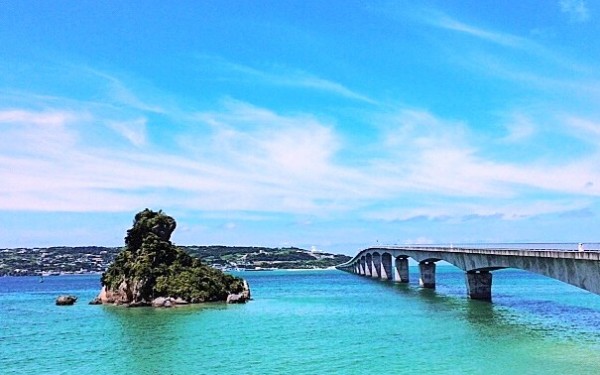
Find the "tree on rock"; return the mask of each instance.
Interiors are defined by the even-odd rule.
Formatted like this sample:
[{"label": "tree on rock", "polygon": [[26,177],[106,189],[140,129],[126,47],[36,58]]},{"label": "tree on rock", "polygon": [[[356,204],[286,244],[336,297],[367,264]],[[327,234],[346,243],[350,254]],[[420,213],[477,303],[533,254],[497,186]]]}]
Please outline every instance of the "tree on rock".
[{"label": "tree on rock", "polygon": [[244,291],[244,281],[205,265],[198,259],[191,256],[175,246],[170,240],[171,235],[177,226],[175,220],[161,211],[156,212],[146,209],[136,214],[132,228],[128,230],[125,239],[125,246],[101,278],[103,289],[95,303],[120,303],[132,305],[150,305],[157,297],[167,297],[193,303],[211,301],[225,301],[228,295]]}]

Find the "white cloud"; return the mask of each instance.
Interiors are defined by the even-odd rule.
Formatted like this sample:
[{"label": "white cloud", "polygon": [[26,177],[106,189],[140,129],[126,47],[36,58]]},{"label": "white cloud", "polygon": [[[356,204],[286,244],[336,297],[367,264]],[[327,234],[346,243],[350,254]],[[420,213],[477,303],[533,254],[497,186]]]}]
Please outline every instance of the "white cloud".
[{"label": "white cloud", "polygon": [[559,4],[561,11],[569,16],[571,21],[576,22],[585,22],[589,20],[590,16],[589,11],[586,4],[584,0],[560,0]]},{"label": "white cloud", "polygon": [[486,147],[495,147],[492,141],[479,138],[477,143],[472,140],[467,127],[461,123],[439,119],[429,113],[410,110],[406,110],[383,121],[390,124],[385,137],[388,141],[385,145],[388,154],[373,162],[374,182],[381,190],[390,194],[405,192],[416,194],[428,193],[443,196],[510,198],[518,197],[526,191],[537,191],[594,196],[600,196],[600,189],[594,184],[585,188],[586,182],[600,181],[600,167],[597,163],[598,154],[590,154],[570,162],[557,163],[544,161],[544,155],[534,156],[531,163],[503,161],[502,156],[492,159],[484,157]]},{"label": "white cloud", "polygon": [[501,139],[502,141],[510,143],[521,142],[528,139],[533,136],[536,130],[536,126],[533,122],[530,117],[524,114],[520,113],[513,113],[510,117],[505,126],[507,131],[507,135]]},{"label": "white cloud", "polygon": [[379,173],[375,173],[379,186],[384,190],[397,189],[413,192],[426,192],[450,196],[457,195],[479,196],[486,195],[508,195],[507,187],[499,186],[488,174],[492,162],[481,159],[477,156],[477,149],[471,144],[465,124],[453,121],[444,121],[427,112],[414,110],[403,110],[398,113],[380,121],[388,124],[383,136],[388,154],[375,162],[373,168]]},{"label": "white cloud", "polygon": [[33,112],[17,109],[5,110],[0,111],[0,123],[7,123],[12,124],[16,123],[23,124],[31,124],[49,126],[58,127],[62,127],[64,124],[73,119],[73,115],[69,113],[61,111],[39,112]]},{"label": "white cloud", "polygon": [[238,166],[240,170],[250,171],[256,175],[253,179],[262,177],[264,182],[292,183],[291,189],[298,180],[303,181],[298,186],[314,183],[320,186],[347,174],[351,174],[350,170],[340,167],[333,162],[333,157],[342,145],[332,126],[325,124],[313,117],[305,115],[282,116],[265,109],[238,102],[229,101],[224,112],[209,112],[200,114],[196,117],[201,121],[212,126],[213,132],[211,137],[214,154],[219,161]]},{"label": "white cloud", "polygon": [[140,147],[147,143],[146,118],[140,118],[130,121],[110,121],[106,124],[120,135],[125,138],[135,146]]},{"label": "white cloud", "polygon": [[[154,203],[163,206],[186,207],[202,210],[224,210],[282,212],[311,212],[326,207],[336,207],[335,199],[353,199],[349,180],[355,176],[333,162],[332,156],[339,147],[337,137],[332,128],[309,116],[283,116],[238,102],[222,113],[208,113],[197,116],[213,126],[211,135],[205,138],[188,140],[205,153],[197,154],[189,149],[173,150],[171,154],[158,151],[147,154],[139,150],[117,151],[108,143],[86,142],[85,133],[100,126],[97,118],[88,126],[56,126],[61,132],[44,131],[42,117],[22,109],[18,119],[35,119],[26,126],[12,126],[9,133],[11,141],[3,138],[7,145],[16,139],[20,140],[12,150],[24,151],[27,147],[28,154],[24,157],[17,152],[0,152],[0,179],[9,182],[0,186],[0,208],[12,210],[102,211],[129,210]],[[110,123],[111,127],[132,142],[139,144],[147,141],[142,120],[134,123]],[[5,113],[0,118],[15,118]],[[55,150],[51,158],[47,150]],[[48,145],[42,149],[38,146],[44,143]],[[29,142],[21,142],[33,137]]]},{"label": "white cloud", "polygon": [[533,199],[529,200],[520,200],[511,203],[504,200],[491,200],[487,202],[453,202],[445,201],[443,205],[425,203],[418,207],[396,207],[370,212],[366,216],[371,219],[387,221],[435,220],[459,222],[475,218],[494,218],[502,220],[513,220],[551,214],[557,214],[585,209],[591,205],[591,201],[584,199],[564,199],[546,200]]},{"label": "white cloud", "polygon": [[[230,99],[220,110],[194,114],[195,123],[179,128],[179,142],[167,152],[149,143],[145,121],[141,116],[137,121],[109,123],[115,133],[144,148],[115,149],[110,142],[98,142],[86,132],[103,128],[102,111],[77,113],[59,110],[40,112],[17,109],[0,111],[0,119],[5,135],[0,141],[0,207],[5,210],[88,211],[129,211],[145,207],[183,208],[209,212],[242,212],[304,214],[319,217],[349,212],[354,215],[380,219],[420,217],[460,216],[467,212],[479,215],[502,215],[504,219],[574,209],[567,201],[553,204],[551,200],[537,204],[511,205],[506,202],[532,196],[538,192],[579,197],[600,197],[600,171],[595,154],[560,164],[544,162],[542,155],[533,162],[519,164],[485,157],[484,147],[493,147],[493,141],[474,137],[466,123],[446,120],[426,111],[402,108],[395,115],[379,117],[373,121],[382,124],[380,138],[365,146],[374,151],[361,154],[361,164],[342,163],[339,154],[350,151],[334,125],[307,114],[283,114]],[[578,130],[592,132],[597,128],[595,123],[571,121]],[[448,199],[457,197],[466,202],[474,202],[472,207],[459,206],[454,210]],[[410,202],[400,213],[387,210],[406,200]],[[381,208],[372,214],[360,213],[373,205]],[[509,137],[516,139],[532,133],[520,134],[515,130]],[[528,120],[517,117],[514,123]]]},{"label": "white cloud", "polygon": [[2,133],[0,140],[0,146],[6,155],[20,155],[26,152],[43,153],[47,156],[55,155],[76,142],[78,136],[69,128],[69,124],[75,121],[84,120],[88,115],[84,113],[78,114],[73,112],[61,110],[47,111],[30,111],[19,109],[0,110],[0,129]]}]

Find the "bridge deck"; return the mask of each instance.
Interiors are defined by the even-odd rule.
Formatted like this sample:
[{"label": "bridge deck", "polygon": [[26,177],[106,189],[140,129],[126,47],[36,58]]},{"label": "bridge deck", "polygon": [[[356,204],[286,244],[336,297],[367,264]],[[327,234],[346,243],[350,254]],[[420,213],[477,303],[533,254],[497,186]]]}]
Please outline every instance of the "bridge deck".
[{"label": "bridge deck", "polygon": [[388,250],[386,251],[401,250],[424,252],[438,252],[464,254],[496,255],[526,257],[565,259],[595,260],[600,261],[600,250],[588,250],[584,251],[553,249],[532,249],[498,248],[491,247],[489,248],[480,247],[476,248],[472,247],[440,246],[378,246],[365,249],[358,253],[354,258],[347,262],[338,266],[341,267],[351,264],[365,251]]},{"label": "bridge deck", "polygon": [[362,250],[351,260],[336,267],[339,269],[367,276],[391,279],[402,282],[408,281],[406,260],[411,258],[418,262],[421,275],[420,284],[435,288],[435,261],[445,261],[454,265],[466,272],[471,296],[479,296],[483,299],[491,298],[491,271],[506,268],[517,268],[545,275],[600,295],[600,251],[585,251],[557,249],[497,248],[488,247],[420,246],[382,246],[372,247]]}]

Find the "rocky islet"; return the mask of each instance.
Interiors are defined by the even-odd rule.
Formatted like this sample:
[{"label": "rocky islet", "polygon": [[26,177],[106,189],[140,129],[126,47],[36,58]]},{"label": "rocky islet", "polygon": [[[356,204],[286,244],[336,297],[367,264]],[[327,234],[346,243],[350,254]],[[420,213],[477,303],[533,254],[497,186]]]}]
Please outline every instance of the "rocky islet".
[{"label": "rocky islet", "polygon": [[169,307],[194,303],[213,302],[217,301],[243,303],[250,299],[249,285],[243,279],[226,274],[203,263],[175,246],[170,240],[171,235],[177,226],[175,220],[161,211],[156,212],[146,209],[136,215],[132,228],[128,230],[123,250],[116,256],[115,260],[103,274],[101,279],[102,287],[101,292],[90,304],[111,304],[131,306]]}]

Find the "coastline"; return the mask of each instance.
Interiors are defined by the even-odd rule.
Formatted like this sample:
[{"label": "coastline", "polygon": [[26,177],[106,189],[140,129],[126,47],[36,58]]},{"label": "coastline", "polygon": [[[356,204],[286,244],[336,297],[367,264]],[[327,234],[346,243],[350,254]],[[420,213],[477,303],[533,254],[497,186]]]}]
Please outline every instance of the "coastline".
[{"label": "coastline", "polygon": [[[47,277],[59,274],[78,274],[103,273],[112,263],[121,247],[103,247],[93,246],[71,247],[59,246],[61,247],[0,249],[0,276],[10,275],[15,276],[40,276]],[[350,256],[320,252],[314,252],[298,248],[235,247],[231,246],[177,246],[189,254],[202,260],[202,262],[215,268],[228,271],[238,268],[242,270],[246,266],[257,269],[320,269],[335,266],[350,260]]]},{"label": "coastline", "polygon": [[[295,272],[312,271],[320,271],[337,270],[333,265],[332,267],[322,268],[276,268],[272,269],[234,270],[224,270],[224,272],[228,272],[237,273],[241,274],[250,272],[251,273],[257,273],[277,271]],[[96,271],[94,272],[78,272],[72,273],[64,272],[56,274],[28,274],[6,275],[0,275],[0,277],[36,277],[51,278],[63,276],[79,276],[102,275],[103,271]]]}]

